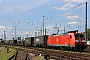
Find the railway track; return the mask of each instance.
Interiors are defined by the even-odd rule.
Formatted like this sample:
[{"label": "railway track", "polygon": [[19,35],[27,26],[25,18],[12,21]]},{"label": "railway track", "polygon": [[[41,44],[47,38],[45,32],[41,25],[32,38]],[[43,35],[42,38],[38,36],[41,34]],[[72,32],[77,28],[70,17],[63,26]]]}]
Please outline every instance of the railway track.
[{"label": "railway track", "polygon": [[16,60],[25,60],[26,52],[22,51],[17,50],[19,51],[18,52]]},{"label": "railway track", "polygon": [[[28,47],[22,47],[23,50],[23,48],[29,53],[36,54],[37,55],[41,54],[42,56],[49,55],[50,55],[51,60],[52,59],[59,60],[90,60],[90,54],[85,54],[78,52],[71,52],[59,50],[55,50],[42,48],[38,48]],[[20,48],[19,47],[19,49],[20,49]]]},{"label": "railway track", "polygon": [[77,53],[73,53],[69,52],[59,51],[60,50],[57,51],[45,49],[36,49],[34,50],[29,52],[31,53],[38,54],[42,54],[44,57],[45,54],[49,54],[50,56],[50,58],[57,60],[62,60],[60,59],[66,60],[64,59],[71,60],[82,60],[80,59],[85,60],[90,60],[90,55]]}]

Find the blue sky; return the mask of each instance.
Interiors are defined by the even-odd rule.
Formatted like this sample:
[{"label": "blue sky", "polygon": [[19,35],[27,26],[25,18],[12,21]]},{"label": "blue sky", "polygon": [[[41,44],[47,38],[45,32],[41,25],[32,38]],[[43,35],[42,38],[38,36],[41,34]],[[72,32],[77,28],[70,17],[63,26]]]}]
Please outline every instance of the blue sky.
[{"label": "blue sky", "polygon": [[[4,29],[6,32],[5,31],[6,35],[6,38],[9,39],[13,39],[11,38],[15,37],[15,25],[16,27],[16,33],[17,37],[20,36],[24,37],[23,38],[27,37],[27,34],[29,34],[29,36],[34,36],[36,31],[41,29],[43,22],[43,16],[45,16],[44,19],[44,23],[45,27],[47,30],[47,34],[57,33],[55,32],[57,32],[57,28],[53,28],[55,27],[59,27],[60,33],[63,33],[64,25],[66,30],[67,31],[74,30],[78,29],[80,33],[81,32],[84,32],[85,28],[84,25],[85,27],[85,2],[87,1],[88,3],[88,28],[90,28],[90,22],[89,24],[90,16],[89,18],[90,11],[89,13],[90,7],[89,9],[90,4],[90,0],[4,0],[0,0],[0,38],[4,38],[3,35],[4,33]],[[40,32],[39,30],[38,32]]]}]

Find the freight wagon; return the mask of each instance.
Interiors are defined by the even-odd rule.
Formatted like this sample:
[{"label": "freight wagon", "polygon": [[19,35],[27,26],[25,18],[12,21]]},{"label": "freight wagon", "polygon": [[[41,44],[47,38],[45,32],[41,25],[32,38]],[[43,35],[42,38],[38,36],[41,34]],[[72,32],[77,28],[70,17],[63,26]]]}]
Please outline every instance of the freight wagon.
[{"label": "freight wagon", "polygon": [[27,37],[29,38],[25,38],[25,46],[33,46],[34,44],[34,37]]},{"label": "freight wagon", "polygon": [[10,45],[17,45],[17,40],[9,40],[8,43]]},{"label": "freight wagon", "polygon": [[45,36],[38,36],[34,37],[34,46],[46,47],[47,45],[47,43],[48,35],[43,35]]},{"label": "freight wagon", "polygon": [[42,47],[46,47],[47,45],[47,43],[48,35],[43,35],[45,36],[38,36],[25,38],[25,46],[35,46]]}]

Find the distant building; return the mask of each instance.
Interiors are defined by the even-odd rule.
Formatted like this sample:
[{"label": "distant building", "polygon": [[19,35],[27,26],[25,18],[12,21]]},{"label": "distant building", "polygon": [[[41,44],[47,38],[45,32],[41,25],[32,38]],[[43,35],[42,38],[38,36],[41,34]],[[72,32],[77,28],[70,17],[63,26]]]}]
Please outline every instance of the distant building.
[{"label": "distant building", "polygon": [[21,40],[21,36],[17,38],[17,40]]},{"label": "distant building", "polygon": [[0,44],[5,44],[5,40],[0,40]]}]

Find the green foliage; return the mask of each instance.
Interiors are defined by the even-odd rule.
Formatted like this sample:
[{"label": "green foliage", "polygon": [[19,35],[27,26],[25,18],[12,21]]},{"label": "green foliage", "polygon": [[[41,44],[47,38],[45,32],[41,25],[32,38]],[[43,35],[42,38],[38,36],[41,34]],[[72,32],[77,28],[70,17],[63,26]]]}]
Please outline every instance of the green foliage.
[{"label": "green foliage", "polygon": [[88,36],[88,40],[90,40],[90,29],[88,29],[87,32]]},{"label": "green foliage", "polygon": [[[90,29],[87,29],[87,39],[90,40]],[[85,33],[84,32],[84,34],[85,34]]]},{"label": "green foliage", "polygon": [[36,60],[43,60],[45,59],[41,56],[42,57],[37,56],[33,58]]},{"label": "green foliage", "polygon": [[[11,48],[9,48],[9,52],[10,51],[12,52],[7,53],[7,48],[3,47],[2,46],[2,51],[0,53],[0,60],[6,60],[12,56],[15,52],[15,50]],[[0,46],[0,48],[1,48],[1,47]]]}]

